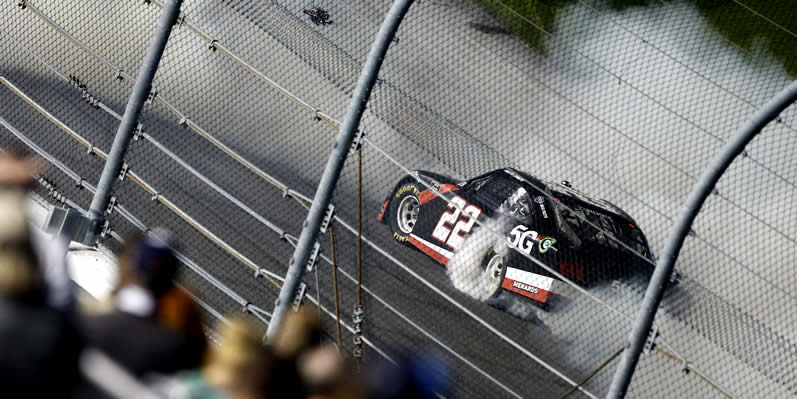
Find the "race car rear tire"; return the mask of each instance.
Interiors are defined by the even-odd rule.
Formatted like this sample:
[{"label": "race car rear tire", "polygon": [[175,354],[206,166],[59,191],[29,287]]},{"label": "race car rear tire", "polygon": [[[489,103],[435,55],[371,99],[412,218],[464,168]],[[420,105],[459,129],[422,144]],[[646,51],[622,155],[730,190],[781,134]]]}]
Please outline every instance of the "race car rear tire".
[{"label": "race car rear tire", "polygon": [[406,245],[411,246],[409,239],[420,214],[420,197],[421,187],[419,183],[412,181],[407,181],[398,185],[392,194],[386,215],[387,223],[392,231],[394,239]]},{"label": "race car rear tire", "polygon": [[481,263],[481,269],[487,273],[483,275],[485,279],[484,284],[488,284],[491,293],[487,300],[497,298],[502,290],[501,285],[506,274],[507,266],[504,257],[498,253],[491,247],[487,252]]}]

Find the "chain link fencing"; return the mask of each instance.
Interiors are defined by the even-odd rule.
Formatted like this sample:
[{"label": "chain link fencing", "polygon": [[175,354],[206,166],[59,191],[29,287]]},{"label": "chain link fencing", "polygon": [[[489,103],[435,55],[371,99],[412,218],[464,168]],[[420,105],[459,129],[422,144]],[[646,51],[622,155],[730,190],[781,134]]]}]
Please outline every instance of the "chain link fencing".
[{"label": "chain link fencing", "polygon": [[[754,110],[788,83],[793,75],[794,9],[778,2],[595,1],[425,0],[413,4],[390,48],[362,124],[361,151],[350,154],[335,193],[333,229],[319,236],[319,260],[305,276],[306,305],[320,306],[329,338],[351,353],[362,345],[362,363],[400,359],[405,352],[431,352],[445,361],[454,397],[604,397],[654,263],[685,196],[710,159]],[[115,187],[107,244],[133,230],[165,225],[178,236],[184,266],[180,281],[203,302],[209,320],[241,311],[266,324],[319,178],[367,52],[390,5],[390,1],[187,0],[170,38],[135,138],[129,148],[126,173]],[[792,272],[795,235],[792,193],[794,186],[793,107],[756,139],[726,174],[696,222],[676,267],[678,278],[668,290],[656,321],[658,337],[639,363],[629,397],[793,397]],[[74,207],[87,207],[163,2],[115,1],[103,8],[82,0],[63,2],[39,0],[6,3],[1,26],[2,147],[36,144],[54,160],[42,173],[41,192]],[[357,304],[365,311],[360,335],[354,318]],[[360,214],[363,240],[359,256],[357,234]]]}]

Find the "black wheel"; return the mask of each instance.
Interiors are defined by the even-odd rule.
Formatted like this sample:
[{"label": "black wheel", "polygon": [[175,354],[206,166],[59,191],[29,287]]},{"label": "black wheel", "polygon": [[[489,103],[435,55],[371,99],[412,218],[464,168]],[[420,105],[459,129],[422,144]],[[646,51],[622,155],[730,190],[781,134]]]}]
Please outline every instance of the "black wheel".
[{"label": "black wheel", "polygon": [[501,291],[501,285],[506,274],[506,268],[505,258],[494,250],[494,248],[490,248],[481,262],[481,269],[486,272],[483,275],[485,280],[481,283],[487,285],[491,293],[487,300],[493,299],[498,297]]},{"label": "black wheel", "polygon": [[420,213],[420,199],[421,185],[415,182],[409,181],[398,185],[391,198],[388,210],[386,215],[388,224],[392,230],[394,239],[402,243],[409,245],[408,239],[416,224]]}]

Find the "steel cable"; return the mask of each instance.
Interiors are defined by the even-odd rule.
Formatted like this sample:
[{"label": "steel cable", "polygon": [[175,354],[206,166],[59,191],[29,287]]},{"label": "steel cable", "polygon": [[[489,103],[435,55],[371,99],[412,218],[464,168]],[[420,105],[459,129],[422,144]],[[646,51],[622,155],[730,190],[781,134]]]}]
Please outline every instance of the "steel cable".
[{"label": "steel cable", "polygon": [[[251,268],[251,265],[247,264],[244,258],[233,248],[209,231],[188,215],[183,212],[166,198],[160,194],[151,186],[141,179],[133,171],[128,171],[128,175],[136,184],[162,203],[196,229],[205,229],[200,231],[203,235],[215,242],[228,252]],[[377,300],[402,319],[409,322],[411,326],[426,336],[431,338],[445,349],[455,355],[458,359],[462,360],[471,367],[488,378],[502,388],[513,394],[513,396],[520,397],[515,394],[507,387],[469,361],[424,330],[386,302],[364,287],[362,287],[365,291],[369,293]],[[116,206],[121,215],[132,222],[137,220],[120,205]],[[379,351],[364,335],[362,338],[365,343]],[[139,221],[133,225],[136,225],[143,230],[149,229],[142,223]],[[295,238],[286,234],[286,241],[295,246],[295,242],[290,240]],[[215,281],[215,278],[206,273],[202,276],[210,281]],[[250,312],[266,323],[268,322],[255,311]],[[342,322],[340,324],[353,333],[355,332],[351,327]],[[182,258],[178,253],[178,257],[184,263],[191,265],[186,258]],[[61,127],[70,130],[66,125],[56,119],[57,123],[61,124]],[[334,315],[321,305],[321,309],[328,313],[330,316]],[[252,305],[247,302],[247,309],[254,310]],[[350,276],[346,275],[351,281],[355,282],[356,280]],[[389,357],[380,351],[381,354],[390,360]],[[271,277],[281,279],[279,276],[273,275]],[[276,282],[270,281],[278,287],[280,286]],[[339,321],[339,315],[334,318]],[[331,261],[322,256],[327,262]],[[266,271],[260,267],[259,271]],[[309,294],[307,298],[313,298]],[[471,318],[476,315],[470,314]],[[336,217],[336,220],[343,221]]]},{"label": "steel cable", "polygon": [[338,272],[335,243],[333,226],[329,225],[328,229],[330,240],[332,263],[333,286],[335,306],[335,315],[337,331],[337,344],[338,348],[342,348],[341,324],[340,317],[340,313],[339,296],[337,276]]}]

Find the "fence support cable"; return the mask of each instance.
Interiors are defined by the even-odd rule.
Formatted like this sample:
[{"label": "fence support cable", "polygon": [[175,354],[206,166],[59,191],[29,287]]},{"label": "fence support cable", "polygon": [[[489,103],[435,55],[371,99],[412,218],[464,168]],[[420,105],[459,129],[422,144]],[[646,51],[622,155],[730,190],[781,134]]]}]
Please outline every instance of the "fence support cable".
[{"label": "fence support cable", "polygon": [[[636,145],[644,151],[657,158],[688,178],[697,182],[698,178],[674,163],[666,159],[660,154],[654,151],[623,132],[613,125],[593,114],[584,107],[534,77],[529,77],[547,89],[592,117]],[[618,75],[585,54],[580,49],[561,39],[567,48],[580,55],[590,62],[650,100],[665,110],[686,122],[721,143],[726,143],[722,139],[711,133],[706,129],[664,105],[650,95],[639,89]],[[796,244],[795,240],[772,225],[767,223],[757,216],[737,203],[724,196],[719,197],[765,226],[783,238]],[[560,39],[513,9],[500,0],[495,0],[503,7],[554,40]],[[752,157],[748,156],[751,160],[767,172],[788,185],[797,188],[797,184],[777,173]],[[517,67],[524,74],[529,75],[524,69]],[[792,126],[786,125],[791,130],[797,132]],[[503,62],[515,66],[513,62],[505,61]],[[464,34],[470,40],[475,40]],[[458,30],[463,31],[458,27],[454,27]]]},{"label": "fence support cable", "polygon": [[[262,317],[261,313],[267,313],[253,305],[247,300],[240,296],[181,253],[176,251],[178,259],[208,282],[244,307],[246,311],[259,319],[267,325],[270,321]],[[445,349],[508,392],[516,397],[520,397],[510,389],[482,370],[461,355],[457,353],[408,318],[367,288],[361,287],[368,293],[404,321],[424,335],[428,337]],[[118,204],[115,208],[120,215],[140,230],[145,231],[150,230],[147,226],[133,215],[123,206]],[[319,301],[308,295],[307,297],[318,305],[320,309],[338,322],[350,332],[355,335],[357,330],[340,321],[339,312],[333,313],[321,305]],[[385,352],[378,348],[366,337],[361,335],[362,342],[371,347],[388,360],[394,362]],[[359,281],[344,271],[341,271],[346,278],[355,283]],[[69,177],[78,176],[64,165],[64,171]],[[122,236],[111,230],[111,236],[121,242]],[[54,159],[42,150],[40,154],[45,159]],[[286,241],[295,247],[294,238],[289,236]],[[323,255],[321,256],[328,264],[333,264],[330,259]],[[91,192],[95,191],[94,187],[84,182]],[[12,133],[17,130],[4,122],[3,125],[12,128]],[[142,187],[150,187],[143,182]],[[154,189],[150,188],[144,188],[149,191]]]},{"label": "fence support cable", "polygon": [[[708,135],[724,143],[724,141],[693,121],[671,109],[659,101],[655,99],[649,94],[632,84],[617,73],[590,57],[582,50],[568,41],[555,35],[550,31],[520,14],[514,9],[506,4],[501,0],[495,0],[499,5],[548,37],[561,43],[571,51],[579,55],[587,61],[610,75],[618,81],[623,83],[644,97],[650,100],[663,109]],[[755,108],[756,106],[743,99],[729,90],[687,67],[692,72],[697,76],[720,88]],[[646,44],[671,59],[675,60],[675,58],[646,41]],[[595,12],[599,15],[604,15],[592,7],[580,0],[578,1]],[[621,25],[616,24],[624,30],[638,36],[628,29]],[[736,0],[734,2],[740,3]]]},{"label": "fence support cable", "polygon": [[[168,101],[160,94],[155,97],[154,101],[159,103],[175,116],[179,123],[189,128],[234,159],[239,163],[268,182],[278,187],[288,196],[294,199],[301,205],[307,208],[312,199],[297,192],[264,171],[251,162],[241,156],[229,147],[206,131]],[[122,71],[119,67],[100,55],[90,47],[86,45],[63,29],[50,18],[30,3],[26,3],[30,9],[58,32],[83,49],[102,63],[117,73],[118,77],[135,84],[136,80]],[[325,117],[331,125],[339,126],[340,122],[325,113],[318,111],[320,116]],[[38,60],[46,66],[68,82],[68,79],[42,60]],[[20,47],[31,53],[28,49],[21,45],[14,39]]]},{"label": "fence support cable", "polygon": [[[653,342],[652,349],[655,349],[659,353],[673,360],[677,361],[680,366],[682,372],[687,373],[692,372],[711,387],[730,399],[734,397],[729,392],[729,390],[724,388],[714,380],[710,378],[701,371],[695,367],[693,363],[688,361],[685,357],[678,353],[672,346],[662,339],[662,336],[658,336]],[[661,349],[666,346],[667,350]]]},{"label": "fence support cable", "polygon": [[395,0],[386,17],[367,57],[334,147],[330,155],[317,189],[297,244],[296,249],[274,309],[274,315],[267,331],[269,337],[273,337],[278,329],[289,305],[293,300],[297,288],[301,280],[303,270],[315,242],[324,216],[358,128],[372,89],[377,79],[380,68],[397,29],[413,1],[409,0]]},{"label": "fence support cable", "polygon": [[[361,226],[356,230],[352,229],[350,226],[346,225],[344,226],[348,229],[349,229],[358,236],[358,245],[359,247],[358,252],[361,251],[361,243],[364,238],[365,242],[375,248],[375,244],[374,244],[363,237],[362,236]],[[154,196],[156,192],[155,189],[148,185],[139,178],[138,177],[135,173],[131,173],[131,179],[140,183],[139,185],[147,191]],[[163,198],[163,196],[159,194],[157,195],[159,200],[164,200],[168,201],[165,205],[171,209],[180,216],[183,217],[181,214],[183,212],[178,209],[180,208],[174,209],[172,207],[176,208],[167,198]],[[352,281],[358,284],[358,301],[362,300],[361,299],[360,289],[362,288],[361,286],[362,282],[361,277],[359,275],[357,279],[353,279]],[[362,273],[361,272],[361,261],[361,257],[358,263],[358,274]],[[226,249],[227,251],[227,248],[232,248],[228,245],[222,244],[219,245]],[[339,321],[339,313],[337,310],[335,319]],[[298,198],[304,197],[301,193],[296,193]],[[336,214],[335,219],[336,220],[342,222],[342,218],[341,220]],[[281,280],[280,276],[274,275],[270,276]],[[282,185],[278,180],[277,182],[278,184],[283,187],[288,187],[283,185]],[[281,231],[278,227],[277,229],[273,230],[276,232]],[[204,229],[204,227],[200,225],[198,225],[200,229]],[[118,206],[123,211],[124,213],[124,208],[120,206]],[[167,154],[167,155],[171,153],[170,151],[164,151],[168,153]],[[193,223],[189,221],[189,224],[195,225]],[[376,295],[371,292],[370,295]],[[65,127],[67,126],[65,125],[61,124]],[[147,135],[145,137],[151,137]],[[184,216],[188,217],[188,214]],[[196,224],[194,227],[197,228]],[[428,333],[423,332],[427,335]],[[188,170],[191,171],[192,168]],[[485,322],[481,321],[483,322],[481,323],[487,323]],[[214,241],[213,239],[210,240]],[[181,164],[183,164],[182,161]],[[219,244],[218,241],[217,244]],[[157,142],[153,143],[154,144]],[[205,180],[204,178],[203,181]]]},{"label": "fence support cable", "polygon": [[[514,397],[521,398],[517,393],[480,368],[472,362],[451,348],[400,311],[387,302],[366,286],[362,286],[362,290],[373,298],[391,312],[420,333],[486,378],[501,388]],[[340,274],[353,283],[355,283],[359,280],[347,272],[342,268],[338,269]],[[331,265],[333,261],[323,254],[319,257]],[[369,343],[364,335],[362,339],[365,344]],[[353,335],[355,330],[351,327],[347,327]],[[342,323],[346,328],[346,323]],[[290,242],[295,245],[293,241]],[[347,226],[347,229],[351,228]]]},{"label": "fence support cable", "polygon": [[[246,258],[231,247],[188,215],[183,212],[175,205],[140,178],[134,171],[128,171],[130,179],[136,183],[156,199],[165,205],[174,213],[178,215],[208,238],[215,242],[243,263],[251,268],[252,268],[253,263]],[[482,320],[470,311],[466,311],[467,315],[476,320],[481,324],[487,326],[492,331],[497,333],[497,330],[486,322],[487,321]],[[363,237],[364,241],[396,263],[398,261],[383,250],[368,240]],[[461,309],[467,309],[457,303],[451,298],[438,289],[434,288],[436,292],[441,295],[450,302],[454,304]],[[347,225],[339,217],[335,216],[335,220],[340,222],[353,233],[362,236],[356,230]],[[423,283],[429,287],[433,287],[433,285],[412,271],[412,274]],[[499,332],[499,337],[506,338],[505,340],[517,348],[522,348],[520,345],[510,340]],[[62,127],[71,131],[68,127],[59,121],[58,122]],[[539,362],[539,359],[532,355],[530,358]],[[273,274],[270,276],[282,280],[279,276]],[[281,286],[272,280],[270,280],[276,287]],[[410,271],[405,265],[400,264],[405,270]],[[123,212],[123,207],[117,205],[121,212]],[[530,352],[524,351],[527,356],[530,355]],[[575,384],[573,381],[565,380],[571,383],[571,385]],[[86,142],[85,146],[90,146],[90,143]],[[363,138],[363,143],[367,142],[367,140]],[[353,282],[357,282],[358,280],[353,280]],[[293,243],[289,238],[289,242]],[[263,268],[259,270],[265,271]],[[336,320],[340,318],[337,316]],[[240,256],[244,258],[239,258]]]},{"label": "fence support cable", "polygon": [[93,153],[104,159],[107,159],[108,155],[101,150],[95,147],[87,140],[66,125],[33,100],[10,81],[4,77],[0,75],[0,82],[22,99],[41,114],[83,146],[89,149],[90,153]]},{"label": "fence support cable", "polygon": [[711,193],[724,172],[737,156],[743,152],[747,144],[772,120],[797,99],[797,81],[794,81],[754,114],[750,120],[740,128],[731,140],[726,143],[705,171],[684,203],[682,210],[667,240],[665,248],[652,276],[629,337],[626,349],[612,381],[608,398],[622,398],[626,393],[645,341],[661,301],[666,283],[672,273],[683,243],[691,228],[692,224],[705,201]]},{"label": "fence support cable", "polygon": [[[662,49],[624,25],[620,23],[614,18],[582,0],[578,0],[580,4],[596,13],[601,17],[608,20],[614,25],[627,32],[647,45],[666,57],[689,71],[694,75],[708,82],[717,88],[742,102],[754,110],[760,106],[744,98],[707,77]],[[723,144],[727,141],[699,125],[695,122],[691,122],[688,118],[662,105],[662,107],[668,110],[672,114],[689,123],[720,143]],[[773,170],[751,155],[747,155],[749,159],[783,182],[797,188],[795,184]],[[786,123],[782,124],[790,130],[797,133],[797,129]]]},{"label": "fence support cable", "polygon": [[737,4],[746,9],[758,17],[764,20],[770,24],[776,27],[780,30],[790,35],[795,38],[797,38],[797,34],[791,31],[763,15],[749,6],[745,4],[738,0],[733,0],[733,2]]},{"label": "fence support cable", "polygon": [[[624,313],[610,305],[549,266],[530,255],[517,250],[518,254],[522,255],[558,278],[589,298],[621,317],[632,321],[632,316]],[[412,171],[382,149],[375,145],[370,141],[366,139],[364,141],[401,169],[407,174],[414,177],[415,180],[430,190],[433,194],[447,202],[448,206],[463,212],[462,207],[450,201],[453,196],[446,196],[437,189],[427,182],[417,177]],[[492,227],[477,219],[474,219],[475,224],[481,228],[490,231],[493,236],[503,239],[503,235],[501,234]],[[605,229],[599,228],[602,232]]]},{"label": "fence support cable", "polygon": [[[145,181],[136,173],[129,169],[127,173],[128,178],[146,191],[151,195],[153,200],[157,200],[213,242],[254,271],[268,279],[276,287],[281,286],[273,279],[280,280],[284,280],[281,276],[262,268],[228,244],[192,217],[183,211],[166,197]],[[104,159],[107,159],[107,155],[75,132],[65,124],[53,116],[49,112],[27,96],[4,77],[0,76],[0,82],[11,88],[16,93],[25,100],[35,109],[47,117],[50,121],[76,139],[79,143]],[[288,237],[288,234],[283,233],[281,237]],[[274,231],[281,231],[280,228]],[[96,193],[96,189],[92,191]]]},{"label": "fence support cable", "polygon": [[[177,252],[178,259],[209,282],[242,305],[252,314],[260,319],[268,325],[268,320],[261,317],[258,313],[262,313],[262,309],[260,312],[255,311],[254,307],[246,300],[239,296],[204,270],[197,266],[194,262]],[[143,231],[150,230],[145,224],[136,218],[123,206],[118,204],[115,208],[122,217],[126,219],[132,224]],[[381,303],[405,321],[410,320],[390,305],[385,302],[373,292],[364,287],[365,291],[377,299]],[[131,175],[131,180],[138,182],[139,186],[143,188],[151,194],[156,190],[142,180],[133,172],[129,172]],[[409,324],[418,330],[423,334],[427,336],[432,336],[413,322]],[[295,238],[291,236],[287,236],[285,240],[295,247]],[[343,274],[352,282],[356,283],[360,280],[352,277],[346,273]],[[321,306],[322,309],[335,319],[339,321],[339,316],[334,315]],[[94,187],[84,181],[82,183],[88,187],[92,193],[95,191]],[[344,323],[340,323],[354,334],[356,330]],[[374,346],[363,336],[362,341],[372,347]],[[114,236],[115,232],[111,231],[111,235],[118,240],[122,238],[117,235]],[[331,264],[333,263],[325,256],[321,256],[325,261]],[[170,207],[171,210],[176,213],[181,212],[178,208],[174,209]],[[65,124],[61,128],[70,129]],[[432,338],[436,342],[441,342],[436,338]],[[346,225],[347,229],[351,229],[351,226]],[[450,348],[443,346],[445,349],[450,350]],[[73,171],[71,175],[77,176]],[[486,376],[492,380],[494,377]],[[275,275],[274,278],[282,279]],[[459,359],[461,355],[456,354]],[[469,361],[465,362],[472,365]],[[180,213],[177,215],[183,217]],[[371,242],[366,240],[367,244]],[[160,194],[158,198],[162,197]],[[226,250],[229,249],[222,247]]]},{"label": "fence support cable", "polygon": [[[253,67],[244,60],[219,43],[218,40],[211,39],[207,34],[187,20],[183,20],[182,24],[207,42],[213,42],[214,48],[218,49],[226,56],[287,97],[323,120],[336,131],[341,123],[328,114],[312,106],[307,102],[289,91],[275,81]],[[116,73],[115,78],[120,78],[135,84],[136,80],[111,61],[100,54],[60,26],[46,14],[28,1],[26,7],[61,34],[69,40],[73,42]],[[173,105],[158,95],[155,99],[174,112],[179,113]],[[152,3],[163,9],[164,4],[157,0]],[[182,114],[182,119],[186,116]]]},{"label": "fence support cable", "polygon": [[[41,157],[49,162],[53,165],[60,171],[74,180],[81,182],[81,186],[92,193],[96,192],[95,187],[78,176],[78,174],[40,147],[0,116],[0,125],[2,125]],[[202,277],[212,285],[221,291],[230,298],[242,305],[247,305],[249,302],[240,296],[183,255],[175,250],[177,256],[180,261]],[[134,217],[120,204],[115,207],[119,214],[140,230],[145,231],[150,230],[142,222]],[[85,212],[80,206],[67,199],[66,203],[71,207],[79,210]],[[121,236],[112,231],[112,236],[120,242],[123,240]]]},{"label": "fence support cable", "polygon": [[607,366],[616,358],[623,352],[623,348],[621,347],[613,354],[603,362],[595,369],[583,379],[578,383],[578,385],[573,387],[563,394],[559,399],[564,399],[569,396],[576,391],[578,387],[582,386],[585,384]]},{"label": "fence support cable", "polygon": [[338,272],[334,234],[334,228],[330,225],[328,229],[329,232],[332,262],[331,261],[332,271],[335,309],[335,315],[337,330],[337,347],[342,350],[341,324],[340,318],[338,280],[337,278]]},{"label": "fence support cable", "polygon": [[[185,256],[178,252],[177,255],[180,261],[213,285],[240,304],[249,312],[266,324],[270,322],[257,313],[265,313],[238,295],[201,268]],[[93,146],[87,141],[75,133],[64,124],[52,116],[45,110],[37,104],[31,100],[30,105],[37,109],[45,115],[50,115],[50,119],[58,126],[66,131],[83,145],[90,148],[104,158],[108,157],[105,153]],[[141,230],[146,231],[149,229],[121,205],[115,207],[122,217]],[[314,298],[308,295],[309,299],[319,305],[319,308],[340,323],[353,334],[356,333],[354,329],[346,324],[340,322],[339,314],[334,315]],[[362,335],[362,341],[371,347],[388,360],[395,363],[385,352],[377,347],[368,339]],[[133,173],[131,174],[132,180],[136,180],[140,186],[151,194],[156,193],[156,191]],[[119,120],[120,116],[109,108],[100,103],[98,106]],[[76,174],[58,162],[58,164],[63,166],[64,172],[71,177],[78,176]],[[291,190],[293,195],[300,199],[310,200],[306,196]],[[117,232],[111,230],[112,237],[121,242],[122,238]],[[95,191],[94,187],[83,180],[83,185],[89,187],[91,193]],[[49,161],[56,160],[47,156],[49,155],[43,152],[39,154]],[[28,98],[20,91],[14,90],[16,87],[12,85],[11,89],[15,91],[23,97]],[[173,211],[179,211],[179,208],[173,209],[169,206],[170,202],[166,205]],[[286,188],[288,187],[278,182],[277,186]],[[392,306],[387,305],[391,311],[397,312]],[[11,84],[4,78],[0,77],[4,83]],[[406,317],[399,313],[396,313],[402,318],[406,320]],[[158,199],[163,199],[163,195],[157,194]],[[387,304],[378,297],[377,297],[380,303]],[[429,334],[423,330],[419,331],[428,336]],[[375,293],[369,291],[369,294],[376,297]],[[355,281],[351,276],[346,275],[350,280]],[[77,204],[73,204],[72,207],[80,208]],[[413,324],[414,328],[419,329],[419,326]],[[331,261],[324,256],[323,258],[328,262]],[[487,377],[494,381],[494,378],[488,375]],[[275,278],[282,279],[278,276],[274,275]],[[288,236],[289,243],[292,237]],[[513,393],[513,396],[519,397],[518,395]],[[4,126],[11,126],[3,123]]]},{"label": "fence support cable", "polygon": [[138,77],[128,101],[99,181],[87,215],[90,224],[88,234],[81,242],[89,245],[95,242],[105,220],[105,213],[116,181],[123,166],[129,143],[138,124],[138,119],[147,97],[151,94],[152,82],[154,78],[173,27],[178,18],[183,0],[171,0],[168,6],[163,9],[157,26],[139,71]]},{"label": "fence support cable", "polygon": [[[611,179],[605,176],[593,168],[589,167],[576,157],[565,151],[555,143],[549,141],[548,144],[576,163],[593,173],[606,182],[641,204],[651,211],[671,222],[675,222],[673,218],[665,214],[646,201],[617,184]],[[549,86],[536,78],[536,76],[526,75],[531,79],[571,104],[594,118],[603,125],[623,136],[626,137],[621,131],[574,102]],[[781,293],[784,294],[797,301],[794,295],[764,276],[759,272],[754,271],[748,266],[735,259],[725,251],[716,249],[722,254],[741,266]],[[758,217],[752,214],[747,210],[743,209],[737,204],[727,199],[727,197],[719,196],[724,200],[728,201],[731,205],[745,213],[769,228],[782,237],[797,244],[793,239],[773,226],[765,222]],[[787,181],[782,177],[773,173],[780,181],[785,181],[790,185],[797,188],[793,183]],[[513,63],[506,61],[509,64],[525,74],[522,69]],[[712,245],[704,238],[698,235],[697,238],[708,245]],[[647,150],[647,148],[638,143],[634,142],[642,148]],[[693,180],[697,179],[687,174],[685,175]],[[546,137],[538,137],[542,140],[547,141]],[[469,37],[465,36],[470,40],[474,40]],[[482,43],[475,42],[480,45]],[[763,167],[769,171],[767,167]]]},{"label": "fence support cable", "polygon": [[684,18],[688,18],[694,22],[698,26],[702,29],[713,34],[717,36],[721,39],[747,56],[752,58],[753,54],[751,51],[744,48],[735,42],[727,38],[723,35],[707,26],[704,21],[697,20],[697,19],[687,14],[674,6],[671,1],[659,0],[660,2],[676,12]]},{"label": "fence support cable", "polygon": [[[258,221],[282,236],[285,232],[226,191],[198,171],[151,136],[144,131],[144,126],[140,124],[141,130],[140,136],[149,142],[196,177],[212,188]],[[104,159],[107,159],[107,155],[103,152],[90,146],[89,142],[66,126],[23,92],[16,86],[5,78],[0,75],[0,82],[7,86],[9,89],[53,122],[79,141],[83,145],[89,147]],[[20,46],[63,80],[69,82],[68,78],[29,50],[23,46]],[[114,118],[120,121],[122,120],[122,116],[99,100],[96,103],[97,108],[101,109]],[[276,186],[284,190],[290,190],[283,184],[276,182]]]},{"label": "fence support cable", "polygon": [[[389,310],[411,326],[481,374],[515,397],[520,396],[490,375],[433,336],[366,287],[361,286],[362,290],[369,294]],[[178,259],[184,264],[218,289],[244,307],[246,311],[266,324],[270,322],[259,313],[265,313],[256,307],[233,291],[195,263],[179,252],[176,252]],[[150,230],[146,225],[134,216],[123,205],[117,205],[115,209],[126,220],[142,231]],[[391,362],[394,362],[386,353],[378,348],[366,337],[361,335],[362,342],[371,347]],[[316,300],[308,295],[309,299],[317,304],[321,310],[337,321],[340,321],[339,315],[328,310]],[[355,278],[341,269],[342,274],[353,283],[361,282],[359,278]],[[355,335],[356,329],[342,322],[342,326]],[[122,236],[111,230],[111,236],[121,242]],[[78,176],[73,172],[65,167],[64,172],[70,176]],[[330,259],[323,255],[320,257],[330,264],[334,264]],[[295,246],[294,237],[288,237],[287,241]],[[84,182],[90,191],[95,192],[94,187]],[[42,157],[48,160],[48,154],[41,152]],[[356,230],[345,224],[346,229]],[[365,239],[366,243],[373,246],[371,242]],[[335,219],[342,223],[341,219]],[[72,206],[77,208],[76,204]]]},{"label": "fence support cable", "polygon": [[357,361],[361,361],[362,355],[360,337],[364,320],[365,314],[362,303],[362,265],[363,261],[362,246],[362,191],[362,144],[358,142],[356,145],[358,164],[358,176],[357,189],[358,207],[357,221],[358,225],[357,234],[357,303],[353,311],[353,321],[359,332],[355,335],[354,342],[353,355]]},{"label": "fence support cable", "polygon": [[[186,218],[182,216],[189,216],[187,215],[181,215],[181,211],[172,203],[165,198],[162,198],[162,195],[157,194],[154,189],[149,186],[134,174],[133,173],[130,179],[135,181],[147,191],[154,196],[157,196],[160,201],[165,203],[165,205],[171,209],[176,213],[185,219]],[[197,224],[195,220],[191,219],[190,220],[186,220],[191,224],[195,226],[194,227],[199,229],[201,231],[203,230],[203,226]],[[362,227],[360,226],[359,225],[357,236],[358,234],[358,246],[361,241],[362,237],[360,228]],[[292,193],[297,195],[293,198],[299,199],[303,196],[295,192]],[[281,186],[287,188],[287,186],[285,186],[280,183],[274,179],[274,180],[277,184],[274,185]],[[358,276],[357,282],[358,280],[358,286],[361,284],[361,280]],[[373,242],[369,244],[373,246]],[[358,302],[359,300],[359,292],[358,294]],[[225,245],[221,244],[220,245],[224,247]],[[148,137],[151,139],[148,135],[144,137]],[[212,241],[216,241],[215,240],[211,238]],[[275,283],[276,286],[280,286],[279,285]],[[337,215],[335,219],[338,219]],[[244,262],[245,264],[248,262]],[[359,273],[359,269],[358,267],[358,271]],[[217,244],[219,243],[218,241]]]},{"label": "fence support cable", "polygon": [[662,349],[658,346],[654,346],[655,351],[661,354],[671,360],[682,366],[683,373],[693,372],[702,381],[708,385],[721,394],[730,399],[734,399],[729,393],[718,386],[714,382],[695,370],[691,364],[683,359],[666,351]]},{"label": "fence support cable", "polygon": [[[206,42],[212,42],[215,49],[217,49],[223,54],[231,59],[245,69],[271,86],[284,95],[315,115],[326,121],[333,129],[337,130],[341,123],[330,116],[314,107],[275,81],[256,69],[240,57],[221,44],[219,40],[213,39],[199,27],[191,23],[188,18],[184,18],[182,24]],[[160,0],[152,0],[152,3],[159,7],[164,7]]]},{"label": "fence support cable", "polygon": [[[548,266],[529,254],[518,252],[523,256],[549,272],[581,293],[619,316],[630,321],[634,320],[633,316],[616,309],[604,301],[572,281],[557,271]],[[459,209],[462,211],[458,205],[451,202],[449,198],[444,195],[428,183],[416,177],[416,180],[427,188],[436,195],[447,202],[451,207]],[[400,163],[386,152],[369,141],[364,139],[363,141],[369,144],[389,160],[398,166],[409,175],[413,175],[411,171]],[[485,225],[483,222],[476,220],[475,223],[481,227],[487,229],[493,234],[500,237],[501,235],[490,227]],[[603,230],[603,229],[587,221],[596,229]],[[658,338],[664,343],[663,338]],[[348,228],[354,233],[353,229]],[[606,234],[611,236],[611,234],[607,233]]]},{"label": "fence support cable", "polygon": [[[185,219],[188,215],[186,215],[181,211],[172,203],[165,198],[162,198],[162,195],[158,194],[152,187],[148,185],[144,182],[140,180],[136,174],[131,172],[131,180],[135,181],[136,182],[143,188],[151,194],[155,198],[161,201],[162,202],[166,201],[165,204],[168,207],[174,212]],[[210,237],[215,237],[215,235],[213,235],[208,231],[211,235],[212,236],[208,236],[208,234],[205,234],[204,231],[207,231],[204,227],[200,225],[191,219],[191,221],[187,220],[186,220],[196,228],[197,228],[204,234],[213,241],[215,242],[226,249],[228,248],[234,251],[233,256],[238,257],[234,254],[238,252],[233,250],[230,246],[225,243],[221,242],[221,243]],[[380,149],[370,142],[368,142],[370,144],[376,148],[391,160],[395,163],[399,165],[401,167],[408,173],[410,171],[401,165],[396,161],[390,157]],[[358,227],[358,231],[356,233],[358,237],[358,243],[361,242],[362,238],[361,232]],[[288,187],[283,185],[283,184],[276,180],[274,180],[274,181],[278,187],[282,186],[283,187]],[[297,196],[293,198],[296,198],[298,201],[300,197],[308,198],[296,192]],[[417,277],[424,283],[428,286],[432,286],[427,282],[418,276],[415,277]],[[46,112],[37,104],[33,103],[30,105],[33,105],[37,107],[42,111]],[[377,248],[373,243],[369,241],[366,240],[372,247]],[[65,127],[67,126],[65,125],[59,121],[56,120],[59,125]],[[336,220],[343,221],[338,216],[334,216]],[[346,225],[347,228],[351,230],[354,234],[354,231],[350,226]],[[479,320],[482,324],[487,324],[483,320]],[[279,287],[279,285],[272,281],[274,285]],[[363,143],[368,141],[364,138],[363,138]],[[114,115],[119,115],[112,112],[108,112]],[[382,248],[378,248],[384,254],[386,253],[380,249]],[[279,278],[279,277],[275,275],[271,276],[274,277]],[[172,152],[168,151],[167,155],[171,153]],[[68,131],[72,130],[67,127]],[[470,315],[469,316],[473,317],[476,315]],[[243,263],[247,264],[246,260]],[[89,145],[87,144],[83,144],[87,146]],[[425,184],[427,183],[423,182],[421,183]],[[148,135],[145,137],[149,137]],[[358,281],[360,280],[358,277]],[[434,191],[433,187],[432,190]],[[298,202],[302,203],[301,201]],[[239,260],[241,260],[240,257]],[[442,293],[441,290],[440,293]],[[229,250],[227,251],[230,252]]]}]

